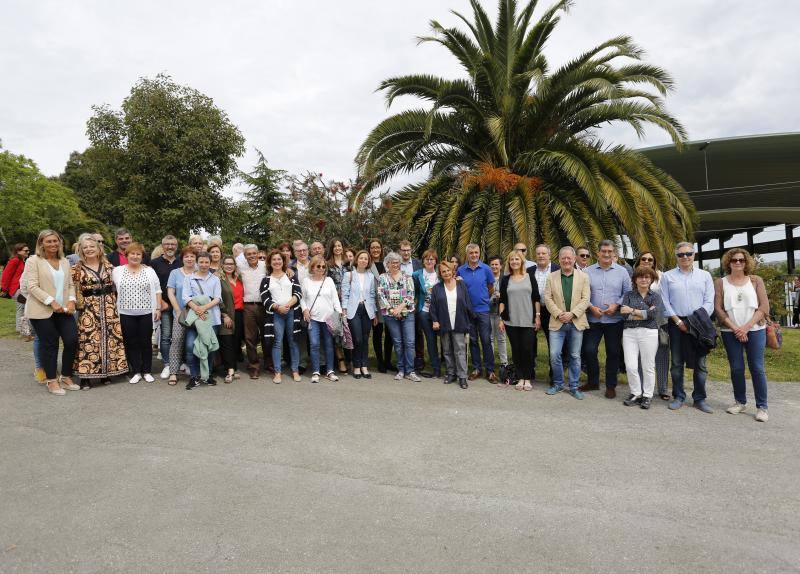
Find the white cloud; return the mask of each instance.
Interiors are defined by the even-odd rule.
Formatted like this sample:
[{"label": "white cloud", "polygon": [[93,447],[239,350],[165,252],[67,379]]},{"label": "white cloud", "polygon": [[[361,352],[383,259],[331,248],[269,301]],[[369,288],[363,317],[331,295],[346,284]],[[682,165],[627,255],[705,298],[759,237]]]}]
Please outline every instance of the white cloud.
[{"label": "white cloud", "polygon": [[[458,76],[457,63],[435,44],[416,46],[416,36],[427,34],[429,19],[456,24],[449,10],[470,11],[466,0],[347,1],[177,2],[36,2],[13,0],[4,3],[0,35],[5,41],[0,63],[3,73],[0,106],[0,137],[5,148],[34,158],[46,174],[59,174],[70,152],[86,147],[85,126],[93,104],[119,105],[138,77],[165,72],[214,98],[246,136],[249,153],[239,163],[245,170],[255,161],[254,146],[262,150],[272,166],[298,172],[310,169],[341,180],[354,176],[353,157],[365,134],[387,114],[382,95],[373,91],[384,77],[414,72]],[[693,139],[800,129],[800,113],[794,99],[800,88],[795,51],[800,4],[775,0],[689,1],[579,0],[551,40],[548,53],[555,64],[612,36],[629,33],[648,53],[648,60],[669,70],[676,77],[677,91],[667,99],[669,108],[686,125]],[[666,136],[652,130],[641,144],[630,131],[606,129],[604,138],[635,145],[652,145],[667,142]],[[494,2],[485,2],[489,13],[495,14]]]}]

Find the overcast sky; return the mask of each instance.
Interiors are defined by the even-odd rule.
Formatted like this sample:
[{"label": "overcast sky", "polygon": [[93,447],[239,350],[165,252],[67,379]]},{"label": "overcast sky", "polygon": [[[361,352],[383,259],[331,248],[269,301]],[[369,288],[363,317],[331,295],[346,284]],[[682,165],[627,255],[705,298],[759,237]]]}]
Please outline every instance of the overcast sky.
[{"label": "overcast sky", "polygon": [[[429,73],[450,77],[462,75],[454,59],[434,43],[417,46],[415,38],[428,32],[430,19],[457,24],[449,9],[470,12],[467,0],[209,1],[59,1],[5,0],[0,21],[0,137],[4,148],[33,158],[47,176],[61,173],[70,152],[86,148],[85,126],[93,104],[119,105],[138,78],[164,72],[212,97],[244,134],[249,151],[238,163],[246,170],[255,162],[254,147],[262,150],[272,166],[296,172],[313,170],[340,180],[354,176],[353,156],[366,133],[387,114],[382,95],[373,91],[384,77],[409,73]],[[551,40],[546,53],[555,65],[612,36],[629,33],[648,54],[647,60],[670,70],[678,86],[667,106],[688,128],[691,139],[800,130],[797,24],[800,20],[800,2],[789,0],[601,0],[578,0]],[[653,130],[642,143],[629,131],[606,129],[606,139],[639,146],[667,143],[667,137]],[[483,3],[494,15],[496,1]]]}]

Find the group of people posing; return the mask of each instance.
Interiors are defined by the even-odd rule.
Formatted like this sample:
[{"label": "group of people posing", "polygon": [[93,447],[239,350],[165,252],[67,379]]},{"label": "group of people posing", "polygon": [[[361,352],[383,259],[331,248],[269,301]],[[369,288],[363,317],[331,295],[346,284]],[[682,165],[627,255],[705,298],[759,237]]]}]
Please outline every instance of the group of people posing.
[{"label": "group of people posing", "polygon": [[[763,279],[753,273],[755,260],[742,248],[732,248],[722,258],[723,277],[714,281],[707,271],[695,267],[693,244],[682,242],[674,248],[678,266],[663,273],[652,251],[640,253],[633,267],[619,257],[612,240],[602,240],[593,256],[588,247],[561,246],[554,261],[549,245],[537,245],[530,261],[526,245],[519,243],[505,257],[493,256],[484,263],[479,245],[468,244],[463,264],[455,255],[443,261],[435,250],[426,250],[418,260],[407,240],[388,251],[379,239],[370,239],[363,250],[348,248],[339,239],[308,245],[301,239],[264,252],[255,245],[233,245],[227,254],[220,238],[193,236],[181,250],[175,236],[167,235],[151,255],[122,228],[108,256],[100,233],[82,233],[69,257],[65,257],[62,237],[52,229],[40,232],[33,257],[21,243],[3,273],[3,290],[17,299],[19,331],[32,325],[37,378],[56,396],[125,374],[130,383],[154,382],[152,337],[156,329],[163,369],[160,376],[174,386],[188,364],[187,390],[215,384],[218,371],[228,384],[238,378],[241,362],[252,380],[269,370],[274,383],[282,383],[285,369],[298,382],[307,371],[313,384],[349,373],[356,379],[371,378],[368,359],[370,339],[380,372],[394,371],[394,379],[419,382],[421,376],[441,378],[464,389],[480,377],[530,392],[535,379],[538,332],[549,347],[549,396],[565,391],[580,400],[586,391],[600,390],[599,344],[605,342],[604,396],[613,400],[622,364],[630,387],[624,405],[649,409],[656,394],[675,411],[685,404],[684,366],[693,370],[693,406],[704,413],[714,412],[706,401],[707,355],[716,340],[715,316],[729,360],[735,403],[726,411],[734,415],[746,411],[745,354],[753,383],[758,421],[767,421],[767,389],[764,360],[769,304]],[[58,369],[59,341],[63,347],[60,376]],[[582,386],[578,380],[583,369],[588,377]],[[473,367],[468,367],[467,344]]]}]

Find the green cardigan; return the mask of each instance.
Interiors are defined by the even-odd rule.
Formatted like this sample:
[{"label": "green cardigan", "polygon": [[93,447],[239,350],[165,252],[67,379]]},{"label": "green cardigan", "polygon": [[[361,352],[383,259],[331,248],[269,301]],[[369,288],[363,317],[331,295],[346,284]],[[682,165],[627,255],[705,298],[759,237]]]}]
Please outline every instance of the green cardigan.
[{"label": "green cardigan", "polygon": [[232,287],[226,277],[220,277],[221,289],[221,296],[220,309],[221,313],[227,315],[233,323],[232,328],[229,329],[224,326],[224,321],[220,324],[219,335],[232,335],[235,331],[236,326],[235,321],[236,321],[235,312],[233,293]]}]

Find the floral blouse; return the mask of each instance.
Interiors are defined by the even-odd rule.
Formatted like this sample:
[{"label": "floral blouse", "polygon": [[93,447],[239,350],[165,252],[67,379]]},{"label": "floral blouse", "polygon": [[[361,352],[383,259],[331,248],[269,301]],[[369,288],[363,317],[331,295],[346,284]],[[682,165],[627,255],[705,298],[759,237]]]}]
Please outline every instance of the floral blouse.
[{"label": "floral blouse", "polygon": [[382,316],[389,316],[389,310],[396,307],[401,304],[405,305],[401,315],[405,316],[414,311],[414,286],[412,277],[406,274],[401,272],[400,280],[396,281],[390,277],[389,273],[380,274],[378,288],[378,300]]}]

